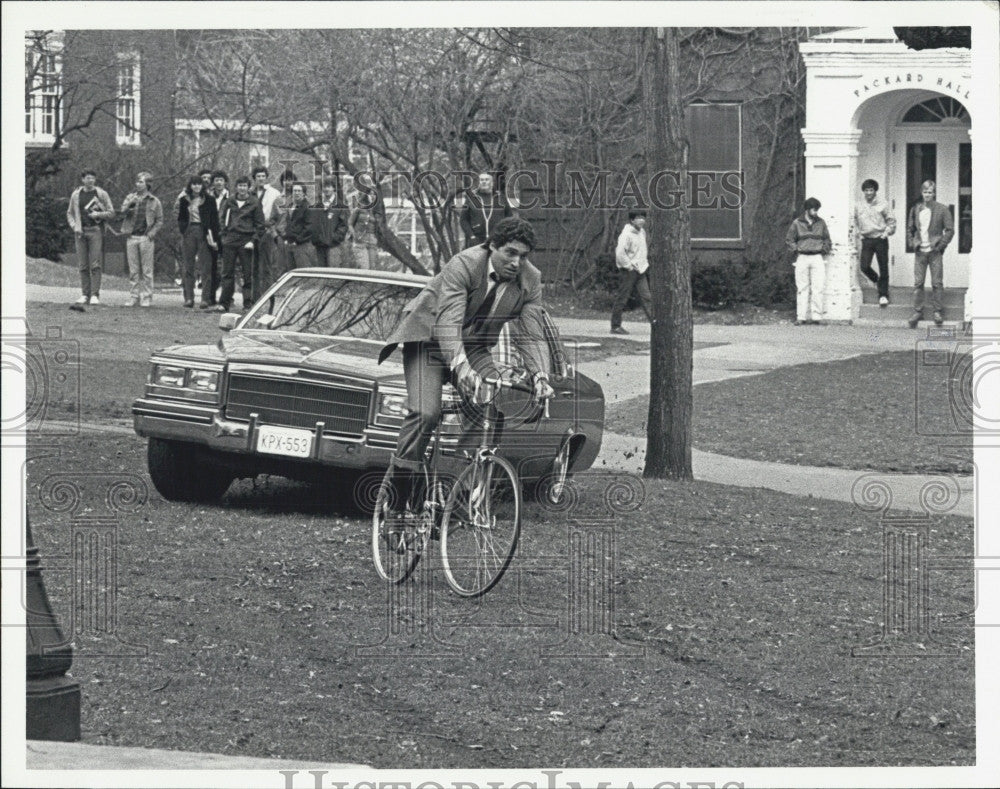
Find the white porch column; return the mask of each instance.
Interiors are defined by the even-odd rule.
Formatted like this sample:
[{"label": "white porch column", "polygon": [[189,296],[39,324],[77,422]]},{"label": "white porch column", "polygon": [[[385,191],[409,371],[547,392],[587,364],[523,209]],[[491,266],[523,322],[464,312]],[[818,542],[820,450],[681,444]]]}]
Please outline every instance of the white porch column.
[{"label": "white porch column", "polygon": [[805,145],[806,177],[806,197],[816,197],[822,204],[819,214],[827,222],[832,242],[832,253],[828,260],[825,295],[825,320],[843,322],[853,321],[859,316],[862,297],[856,271],[857,265],[851,214],[857,191],[855,184],[859,141],[863,131],[855,129],[833,132],[811,131],[807,128],[801,131]]}]

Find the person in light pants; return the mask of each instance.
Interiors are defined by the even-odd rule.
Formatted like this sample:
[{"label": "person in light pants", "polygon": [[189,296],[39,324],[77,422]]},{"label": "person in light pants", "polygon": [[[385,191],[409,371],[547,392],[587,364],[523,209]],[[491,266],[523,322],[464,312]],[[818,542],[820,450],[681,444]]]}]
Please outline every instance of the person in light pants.
[{"label": "person in light pants", "polygon": [[823,299],[826,277],[826,259],[832,248],[831,239],[825,222],[817,215],[821,204],[819,200],[811,197],[805,200],[803,214],[793,220],[786,234],[786,245],[795,256],[794,266],[797,295],[796,303],[797,309],[796,325],[818,325],[823,314]]},{"label": "person in light pants", "polygon": [[152,303],[154,275],[154,238],[163,224],[163,212],[161,202],[150,192],[151,173],[141,171],[136,178],[135,191],[125,198],[121,210],[125,217],[122,226],[122,234],[127,236],[126,253],[129,270],[131,306],[149,307]]}]

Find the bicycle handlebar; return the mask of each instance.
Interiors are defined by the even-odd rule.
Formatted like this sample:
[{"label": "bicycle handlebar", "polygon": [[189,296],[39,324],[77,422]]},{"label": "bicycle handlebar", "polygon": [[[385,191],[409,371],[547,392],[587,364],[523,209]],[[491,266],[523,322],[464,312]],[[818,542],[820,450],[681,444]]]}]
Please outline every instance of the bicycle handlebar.
[{"label": "bicycle handlebar", "polygon": [[[512,381],[505,380],[500,376],[494,378],[483,376],[482,382],[498,388],[504,388],[521,391],[530,394],[534,394],[534,390],[533,386],[527,386],[523,384]],[[554,393],[543,399],[543,414],[544,418],[550,418],[549,406],[550,400],[554,398]],[[476,393],[478,396],[478,386]]]}]

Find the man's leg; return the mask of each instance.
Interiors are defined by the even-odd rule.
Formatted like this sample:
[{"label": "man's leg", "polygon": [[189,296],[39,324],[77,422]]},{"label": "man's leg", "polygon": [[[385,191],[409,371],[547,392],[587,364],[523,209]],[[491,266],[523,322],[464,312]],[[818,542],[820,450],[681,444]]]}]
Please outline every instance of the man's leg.
[{"label": "man's leg", "polygon": [[874,247],[874,251],[879,267],[879,275],[877,283],[879,297],[889,298],[889,248],[888,239],[878,239]]},{"label": "man's leg", "polygon": [[928,254],[918,249],[915,253],[914,262],[914,283],[913,306],[915,316],[922,316],[924,305],[924,286],[928,265]]},{"label": "man's leg", "polygon": [[873,283],[878,283],[879,277],[872,268],[871,263],[873,257],[876,252],[876,245],[879,240],[870,238],[862,238],[862,242],[859,260],[861,272]]},{"label": "man's leg", "polygon": [[810,274],[810,288],[809,286],[811,320],[818,321],[824,317],[824,313],[826,270],[826,262],[822,255],[812,255],[809,262]]},{"label": "man's leg", "polygon": [[928,266],[930,270],[932,290],[931,302],[936,315],[935,320],[938,320],[938,316],[943,316],[943,253],[940,251],[935,251],[928,254]]},{"label": "man's leg", "polygon": [[650,323],[653,324],[653,311],[650,287],[649,282],[648,271],[638,276],[636,286],[636,291],[638,294],[642,308],[645,312]]},{"label": "man's leg", "polygon": [[397,503],[405,502],[411,492],[414,476],[420,472],[426,448],[441,416],[442,388],[449,371],[436,342],[409,342],[403,345],[403,365],[407,391],[408,412],[401,425],[396,450],[392,458],[394,497]]},{"label": "man's leg", "polygon": [[245,248],[241,245],[238,249],[238,255],[242,277],[242,307],[245,311],[250,308],[254,302],[253,293],[254,273],[254,250]]},{"label": "man's leg", "polygon": [[626,270],[622,269],[620,272],[620,280],[619,287],[612,306],[611,323],[612,329],[621,327],[622,319],[622,313],[626,305],[638,278],[638,273],[631,269]]},{"label": "man's leg", "polygon": [[139,247],[139,238],[129,236],[126,241],[126,257],[129,271],[130,291],[130,301],[133,306],[140,304],[140,277],[141,267]]},{"label": "man's leg", "polygon": [[314,244],[314,248],[317,258],[319,266],[332,267],[329,257],[330,247]]},{"label": "man's leg", "polygon": [[796,288],[796,317],[798,322],[803,322],[809,319],[809,305],[810,307],[809,294],[810,275],[809,266],[809,256],[798,255],[794,263],[795,280]]},{"label": "man's leg", "polygon": [[[218,246],[216,249],[211,249],[211,276],[208,304],[216,304],[216,296],[221,285],[221,278],[220,271],[222,250],[221,243],[218,239],[214,239]],[[202,299],[205,300],[203,291]],[[205,286],[203,279],[203,289]]]},{"label": "man's leg", "polygon": [[154,242],[147,237],[139,238],[138,248],[141,265],[140,297],[143,304],[151,304],[154,287],[154,271],[155,247]]},{"label": "man's leg", "polygon": [[215,251],[208,246],[207,241],[203,235],[200,240],[199,250],[197,256],[199,275],[201,282],[201,286],[200,305],[208,306],[213,302],[215,292],[212,288],[212,283],[214,274],[213,269],[215,255]]},{"label": "man's leg", "polygon": [[89,298],[92,294],[91,286],[90,267],[89,242],[86,232],[75,234],[74,239],[80,277],[82,296]]},{"label": "man's leg", "polygon": [[308,243],[289,248],[293,251],[291,268],[315,267],[319,265],[314,247]]},{"label": "man's leg", "polygon": [[252,268],[251,281],[251,300],[256,301],[272,282],[272,270],[275,254],[275,241],[266,233],[256,244],[255,264]]}]

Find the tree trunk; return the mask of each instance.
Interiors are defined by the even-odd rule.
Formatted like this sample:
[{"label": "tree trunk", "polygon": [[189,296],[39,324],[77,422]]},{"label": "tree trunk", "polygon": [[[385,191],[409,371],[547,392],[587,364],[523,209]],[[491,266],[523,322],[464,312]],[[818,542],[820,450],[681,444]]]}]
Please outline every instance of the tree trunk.
[{"label": "tree trunk", "polygon": [[690,224],[685,195],[680,195],[676,207],[671,204],[669,192],[677,184],[687,192],[688,172],[688,151],[679,73],[679,47],[676,29],[660,28],[644,30],[646,57],[643,68],[643,87],[646,127],[646,158],[649,178],[664,171],[676,174],[676,183],[670,177],[661,179],[660,199],[652,201],[649,223],[650,280],[653,306],[650,395],[644,477],[693,480],[691,450],[693,336],[690,278]]}]

